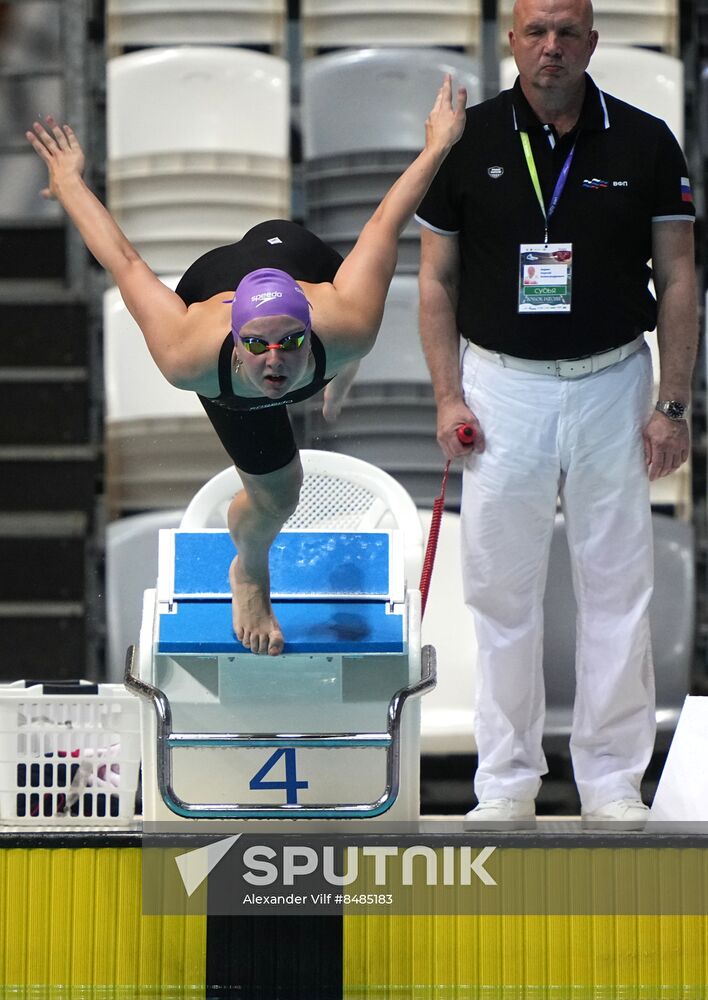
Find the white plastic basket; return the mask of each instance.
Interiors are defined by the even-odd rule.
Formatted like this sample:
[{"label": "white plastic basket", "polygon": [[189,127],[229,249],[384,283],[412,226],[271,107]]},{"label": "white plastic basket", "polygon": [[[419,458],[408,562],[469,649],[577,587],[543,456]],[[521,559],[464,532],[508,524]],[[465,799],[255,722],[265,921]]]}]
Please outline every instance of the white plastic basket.
[{"label": "white plastic basket", "polygon": [[140,756],[140,703],[120,684],[95,685],[85,681],[32,682],[19,681],[12,684],[0,685],[0,825],[102,825],[117,826],[130,824],[134,818]]}]

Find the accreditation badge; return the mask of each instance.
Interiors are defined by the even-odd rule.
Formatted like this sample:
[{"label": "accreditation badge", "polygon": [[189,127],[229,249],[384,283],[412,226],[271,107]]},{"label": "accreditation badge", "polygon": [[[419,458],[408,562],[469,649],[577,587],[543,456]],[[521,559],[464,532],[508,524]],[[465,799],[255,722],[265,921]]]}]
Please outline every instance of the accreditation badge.
[{"label": "accreditation badge", "polygon": [[572,256],[572,244],[552,244],[524,244],[520,245],[519,270],[519,313],[571,312]]}]

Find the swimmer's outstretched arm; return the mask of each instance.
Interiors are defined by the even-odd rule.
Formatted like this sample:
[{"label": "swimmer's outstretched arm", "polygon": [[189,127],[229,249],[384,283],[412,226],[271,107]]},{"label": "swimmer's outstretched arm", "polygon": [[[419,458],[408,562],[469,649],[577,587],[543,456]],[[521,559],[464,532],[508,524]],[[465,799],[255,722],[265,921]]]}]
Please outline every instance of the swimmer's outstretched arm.
[{"label": "swimmer's outstretched arm", "polygon": [[48,168],[48,186],[42,193],[44,197],[57,199],[73,222],[88,249],[113,278],[120,291],[126,305],[143,332],[148,348],[161,371],[175,385],[199,369],[202,360],[199,354],[201,345],[190,343],[185,331],[187,308],[180,297],[160,281],[131,244],[108,211],[83,181],[85,158],[78,140],[69,125],[60,126],[48,115],[45,125],[34,121],[32,130],[24,134]]},{"label": "swimmer's outstretched arm", "polygon": [[448,152],[461,136],[465,125],[466,89],[459,88],[453,103],[451,76],[447,75],[425,123],[425,146],[419,155],[389,190],[362,231],[354,247],[336,274],[333,284],[333,294],[318,301],[317,324],[325,325],[335,341],[338,333],[352,345],[354,358],[363,356],[372,346],[382,318],[385,299],[396,266],[399,236],[421,201]]}]

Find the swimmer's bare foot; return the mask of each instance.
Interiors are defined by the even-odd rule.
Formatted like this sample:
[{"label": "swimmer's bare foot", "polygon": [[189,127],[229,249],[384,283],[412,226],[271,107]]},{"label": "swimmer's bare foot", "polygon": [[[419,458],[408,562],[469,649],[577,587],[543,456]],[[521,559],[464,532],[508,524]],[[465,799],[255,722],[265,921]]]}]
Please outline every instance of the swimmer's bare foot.
[{"label": "swimmer's bare foot", "polygon": [[232,561],[229,571],[229,579],[233,597],[232,608],[234,633],[243,646],[258,654],[279,655],[283,651],[284,637],[273,611],[269,594],[269,586],[248,577],[241,569],[237,557]]}]

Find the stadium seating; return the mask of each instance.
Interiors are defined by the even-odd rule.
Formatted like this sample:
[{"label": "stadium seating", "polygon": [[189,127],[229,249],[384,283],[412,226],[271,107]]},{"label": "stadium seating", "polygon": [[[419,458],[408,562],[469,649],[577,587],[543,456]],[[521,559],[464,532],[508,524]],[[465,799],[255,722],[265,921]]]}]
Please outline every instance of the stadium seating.
[{"label": "stadium seating", "polygon": [[110,51],[115,54],[124,48],[181,44],[260,45],[279,51],[283,47],[287,4],[284,0],[108,0],[106,15],[107,42]]},{"label": "stadium seating", "polygon": [[[304,62],[302,116],[307,224],[345,256],[388,188],[424,146],[424,123],[446,72],[452,74],[456,85],[467,87],[469,105],[482,99],[477,63],[468,56],[436,49],[367,49],[331,53]],[[419,259],[419,231],[413,221],[404,230],[399,245],[398,273],[416,273]]]},{"label": "stadium seating", "polygon": [[154,270],[164,273],[183,271],[194,259],[213,247],[238,240],[250,227],[269,218],[289,218],[290,200],[289,119],[289,64],[275,55],[221,47],[185,46],[147,49],[110,59],[108,65],[108,205],[130,240]]},{"label": "stadium seating", "polygon": [[[678,27],[679,7],[678,0],[594,0],[594,25],[599,33],[602,47],[612,44],[652,47],[674,55],[678,55]],[[500,39],[508,52],[507,36],[511,23],[513,0],[502,0],[499,11]]]},{"label": "stadium seating", "polygon": [[[109,516],[184,505],[202,482],[224,465],[225,453],[195,393],[176,389],[163,377],[149,353],[140,330],[125,306],[117,288],[111,288],[104,295],[104,373],[106,452],[106,486]],[[177,283],[178,275],[162,278],[173,289]]]},{"label": "stadium seating", "polygon": [[480,8],[479,0],[398,0],[382,3],[375,0],[301,0],[302,39],[306,51],[325,48],[360,46],[454,46],[471,50],[478,45]]}]

